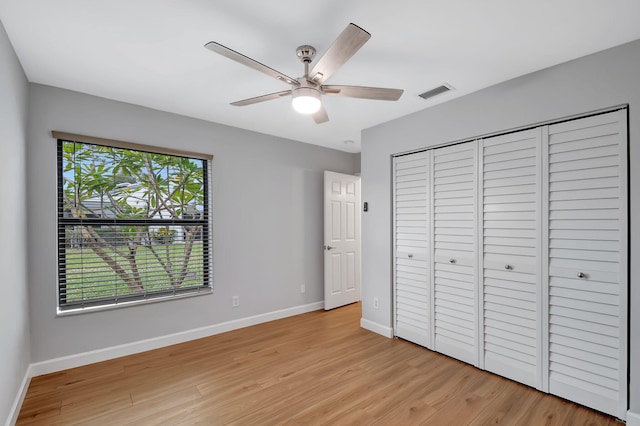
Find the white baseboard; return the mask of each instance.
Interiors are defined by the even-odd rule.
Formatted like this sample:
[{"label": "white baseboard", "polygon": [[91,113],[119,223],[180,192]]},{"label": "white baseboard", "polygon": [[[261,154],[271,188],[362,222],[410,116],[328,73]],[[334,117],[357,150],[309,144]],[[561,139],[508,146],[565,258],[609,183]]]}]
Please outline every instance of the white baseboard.
[{"label": "white baseboard", "polygon": [[310,304],[298,306],[240,319],[159,337],[87,352],[72,355],[30,364],[31,377],[32,377],[103,361],[159,348],[214,335],[254,325],[322,309],[325,302],[316,302]]},{"label": "white baseboard", "polygon": [[628,411],[626,417],[626,422],[627,426],[640,426],[640,413],[635,413],[631,411]]},{"label": "white baseboard", "polygon": [[27,392],[32,375],[31,366],[30,364],[25,373],[25,375],[19,389],[6,421],[6,426],[12,426],[16,424],[19,413],[23,402]]},{"label": "white baseboard", "polygon": [[377,323],[372,321],[361,318],[360,324],[361,328],[363,328],[388,338],[392,338],[394,334],[392,328]]}]

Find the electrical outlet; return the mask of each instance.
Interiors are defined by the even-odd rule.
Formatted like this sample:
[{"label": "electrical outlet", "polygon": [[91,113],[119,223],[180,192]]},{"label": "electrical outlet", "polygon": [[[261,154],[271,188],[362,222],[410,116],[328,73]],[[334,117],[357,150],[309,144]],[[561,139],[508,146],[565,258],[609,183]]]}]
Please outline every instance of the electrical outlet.
[{"label": "electrical outlet", "polygon": [[240,303],[239,296],[233,296],[232,299],[232,307],[239,307]]},{"label": "electrical outlet", "polygon": [[306,292],[306,288],[305,284],[301,284],[300,287],[300,293],[304,293]]},{"label": "electrical outlet", "polygon": [[379,309],[379,297],[378,299],[377,297],[373,299],[374,310],[375,309]]}]

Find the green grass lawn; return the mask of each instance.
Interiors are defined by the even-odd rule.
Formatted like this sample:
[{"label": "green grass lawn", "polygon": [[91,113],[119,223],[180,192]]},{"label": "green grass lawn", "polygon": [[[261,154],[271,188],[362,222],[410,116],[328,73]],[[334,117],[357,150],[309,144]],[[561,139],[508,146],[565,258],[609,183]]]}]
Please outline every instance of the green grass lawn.
[{"label": "green grass lawn", "polygon": [[[139,293],[131,290],[124,280],[90,248],[66,248],[66,299],[67,303],[98,299],[120,297]],[[173,289],[169,276],[150,248],[138,247],[135,258],[145,292],[152,292]],[[203,285],[203,252],[202,243],[194,243],[187,267],[187,277],[178,288],[198,286]],[[174,272],[174,276],[178,277],[178,271],[182,269],[185,245],[180,243],[166,244],[152,246],[163,262],[170,264]],[[132,265],[123,255],[116,255],[114,247],[104,248],[130,276],[132,273]],[[126,247],[118,247],[117,252],[123,254],[127,251]]]}]

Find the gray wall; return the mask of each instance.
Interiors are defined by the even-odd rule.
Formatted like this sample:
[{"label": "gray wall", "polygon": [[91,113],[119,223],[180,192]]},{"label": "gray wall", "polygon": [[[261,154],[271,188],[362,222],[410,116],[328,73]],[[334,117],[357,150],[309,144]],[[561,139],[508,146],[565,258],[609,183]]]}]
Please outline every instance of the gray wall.
[{"label": "gray wall", "polygon": [[3,26],[0,21],[0,151],[4,160],[0,172],[0,181],[3,185],[0,218],[2,226],[2,243],[0,247],[0,286],[3,296],[3,306],[0,310],[0,390],[0,423],[6,419],[27,370],[30,361],[26,256],[26,201],[25,197],[26,161],[27,99],[28,85],[25,75],[9,41]]},{"label": "gray wall", "polygon": [[359,153],[355,154],[354,155],[354,166],[353,164],[354,169],[354,173],[360,173],[361,169],[361,154]]},{"label": "gray wall", "polygon": [[[640,249],[640,152],[640,40],[624,45],[515,79],[364,131],[362,147],[362,200],[369,202],[369,212],[363,214],[362,224],[363,246],[362,262],[363,318],[387,327],[392,327],[391,296],[392,283],[391,272],[391,154],[481,136],[490,133],[583,113],[621,104],[629,104],[631,211],[631,307],[640,307],[640,264],[637,260]],[[640,414],[640,310],[631,309],[630,365],[631,371],[630,390],[632,411]],[[373,309],[373,297],[380,297],[380,310]]]},{"label": "gray wall", "polygon": [[[30,88],[28,147],[29,172],[27,182],[29,236],[28,245],[29,252],[32,362],[36,362],[142,340],[323,300],[323,169],[352,174],[355,170],[355,155],[265,135],[60,89],[32,84]],[[51,136],[52,129],[61,131],[213,154],[214,295],[210,295],[74,316],[56,317],[56,142]],[[240,308],[231,308],[232,295],[240,295]],[[306,284],[306,294],[300,294],[300,284]]]}]

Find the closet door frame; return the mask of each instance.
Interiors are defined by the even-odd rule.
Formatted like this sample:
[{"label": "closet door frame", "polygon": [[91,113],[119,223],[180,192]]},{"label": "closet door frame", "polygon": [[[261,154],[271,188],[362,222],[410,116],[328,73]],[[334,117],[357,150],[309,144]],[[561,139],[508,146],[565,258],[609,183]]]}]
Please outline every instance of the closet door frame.
[{"label": "closet door frame", "polygon": [[628,109],[624,109],[617,112],[623,116],[623,125],[621,130],[620,159],[621,180],[620,183],[620,193],[623,194],[620,207],[621,214],[620,221],[621,244],[620,249],[620,286],[625,290],[621,296],[619,310],[621,321],[620,342],[621,346],[620,353],[620,371],[624,371],[624,376],[620,381],[620,395],[624,396],[624,400],[619,399],[619,412],[622,413],[622,419],[626,419],[626,413],[628,409],[628,379],[629,369],[628,354],[629,336],[628,332],[629,320],[629,293],[630,289],[629,282],[629,245],[630,241],[629,226],[629,218],[630,214],[629,205],[630,192],[629,177],[629,159],[628,155],[629,147],[629,139],[628,132],[629,124]]}]

